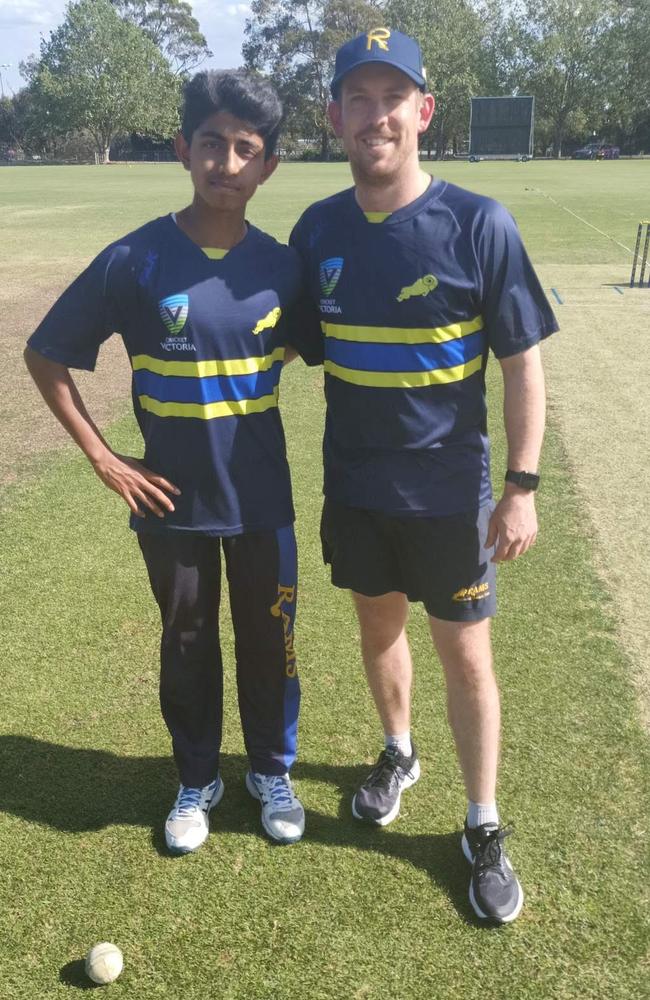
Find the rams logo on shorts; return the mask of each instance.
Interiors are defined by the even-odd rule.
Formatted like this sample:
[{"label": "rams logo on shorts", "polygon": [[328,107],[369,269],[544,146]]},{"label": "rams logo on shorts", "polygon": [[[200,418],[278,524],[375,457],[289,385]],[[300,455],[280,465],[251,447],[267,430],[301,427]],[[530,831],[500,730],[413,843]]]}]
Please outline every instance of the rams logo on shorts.
[{"label": "rams logo on shorts", "polygon": [[426,296],[438,286],[438,280],[433,274],[428,274],[419,279],[410,286],[403,287],[397,297],[397,302],[401,302],[415,296]]},{"label": "rams logo on shorts", "polygon": [[268,314],[258,321],[252,332],[256,335],[260,334],[263,330],[270,329],[276,326],[281,316],[281,307],[274,307]]},{"label": "rams logo on shorts", "polygon": [[452,597],[453,602],[470,602],[487,598],[490,593],[488,581],[478,585],[474,585],[466,588],[462,588],[455,593]]}]

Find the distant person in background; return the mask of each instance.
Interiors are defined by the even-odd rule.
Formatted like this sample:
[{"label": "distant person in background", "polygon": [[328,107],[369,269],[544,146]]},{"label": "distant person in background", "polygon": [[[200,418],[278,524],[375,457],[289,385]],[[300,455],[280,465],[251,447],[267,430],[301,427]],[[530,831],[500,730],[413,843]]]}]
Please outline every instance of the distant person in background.
[{"label": "distant person in background", "polygon": [[[61,296],[30,339],[24,358],[47,404],[90,461],[99,478],[127,503],[162,619],[160,698],[182,784],[164,827],[168,850],[180,854],[196,850],[209,835],[209,813],[225,791],[219,768],[222,727],[222,666],[218,623],[222,549],[225,556],[236,653],[239,707],[250,768],[245,781],[250,794],[260,801],[263,828],[275,842],[297,842],[304,832],[304,812],[288,776],[295,758],[300,695],[293,636],[297,591],[294,514],[277,391],[288,342],[287,315],[300,299],[301,279],[298,255],[245,221],[246,204],[277,167],[275,147],[283,111],[275,91],[260,78],[237,71],[198,73],[186,86],[181,132],[176,139],[176,153],[193,180],[194,196],[190,206],[152,221],[107,247]],[[92,422],[68,369],[94,369],[100,345],[115,331],[122,336],[132,364],[134,410],[146,445],[143,461],[116,454]],[[299,322],[293,342],[300,352]]]},{"label": "distant person in background", "polygon": [[[327,412],[324,446],[325,476],[322,544],[335,586],[351,589],[360,625],[362,656],[386,743],[376,765],[351,801],[355,818],[384,826],[398,816],[401,793],[416,782],[421,770],[410,732],[411,658],[405,630],[410,602],[423,602],[447,684],[448,713],[469,798],[461,848],[472,865],[469,900],[478,916],[500,924],[517,918],[524,896],[506,853],[496,800],[500,721],[499,695],[492,667],[490,619],[496,611],[495,563],[517,558],[536,541],[535,493],[545,417],[545,397],[539,342],[558,328],[512,218],[500,204],[425,174],[419,166],[418,141],[435,113],[416,41],[396,31],[380,27],[347,43],[337,53],[329,116],[350,160],[355,187],[311,206],[297,223],[290,241],[305,261],[311,295],[322,320]],[[503,372],[508,459],[503,494],[495,506],[491,499],[484,374],[490,348]]]}]

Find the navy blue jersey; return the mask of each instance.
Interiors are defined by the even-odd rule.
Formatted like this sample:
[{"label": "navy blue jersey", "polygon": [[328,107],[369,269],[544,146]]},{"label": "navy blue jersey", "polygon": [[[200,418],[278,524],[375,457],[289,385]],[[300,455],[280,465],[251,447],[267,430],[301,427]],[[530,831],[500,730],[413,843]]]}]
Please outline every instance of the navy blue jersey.
[{"label": "navy blue jersey", "polygon": [[[221,259],[212,259],[180,230],[170,215],[149,223],[106,248],[60,297],[28,342],[30,347],[48,358],[69,367],[93,370],[101,343],[116,331],[122,336],[131,362],[134,410],[145,442],[144,465],[177,485],[182,495],[174,498],[175,510],[162,520],[150,514],[143,520],[132,516],[132,526],[140,531],[191,530],[219,536],[279,528],[290,524],[294,518],[284,436],[278,406],[278,394],[288,329],[287,316],[301,299],[301,263],[296,253],[250,225],[246,237]],[[301,353],[307,353],[297,340],[301,325],[296,323],[292,342]]]},{"label": "navy blue jersey", "polygon": [[348,506],[380,510],[393,515],[436,516],[463,512],[487,501],[491,495],[484,378],[489,348],[499,359],[525,350],[559,328],[531,265],[512,217],[500,204],[441,180],[434,180],[420,198],[379,222],[383,215],[363,215],[352,188],[311,206],[298,222],[289,241],[303,257],[310,294],[319,310],[326,382],[327,414],[324,447],[326,496]]}]

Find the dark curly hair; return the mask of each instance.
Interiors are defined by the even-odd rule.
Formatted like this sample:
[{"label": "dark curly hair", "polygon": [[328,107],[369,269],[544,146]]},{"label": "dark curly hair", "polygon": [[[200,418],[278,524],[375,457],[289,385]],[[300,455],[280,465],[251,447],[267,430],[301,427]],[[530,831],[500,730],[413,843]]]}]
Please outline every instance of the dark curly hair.
[{"label": "dark curly hair", "polygon": [[277,93],[270,83],[260,75],[242,70],[201,71],[185,84],[181,130],[186,142],[190,143],[194,132],[207,118],[221,111],[225,111],[249,124],[264,141],[265,159],[270,158],[274,153],[282,122],[283,108]]}]

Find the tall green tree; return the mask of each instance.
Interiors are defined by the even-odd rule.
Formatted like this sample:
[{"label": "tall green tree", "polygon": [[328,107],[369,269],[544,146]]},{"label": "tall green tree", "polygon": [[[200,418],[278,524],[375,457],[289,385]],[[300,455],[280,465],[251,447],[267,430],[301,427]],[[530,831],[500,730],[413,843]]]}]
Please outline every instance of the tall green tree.
[{"label": "tall green tree", "polygon": [[621,0],[616,5],[612,28],[600,54],[597,84],[604,96],[605,112],[605,127],[610,129],[622,146],[630,152],[635,152],[641,149],[650,150],[650,4],[644,0]]},{"label": "tall green tree", "polygon": [[289,135],[318,141],[321,158],[328,159],[332,137],[326,111],[330,97],[329,84],[332,75],[336,50],[346,40],[381,24],[383,16],[379,4],[365,0],[252,0],[251,17],[246,21],[243,55],[247,68],[270,74],[283,101]]},{"label": "tall green tree", "polygon": [[142,30],[160,50],[168,61],[174,73],[181,75],[189,73],[212,55],[198,22],[193,14],[191,5],[185,0],[110,0],[122,17]]},{"label": "tall green tree", "polygon": [[120,18],[109,0],[79,0],[68,5],[64,22],[41,45],[40,58],[22,66],[43,122],[62,133],[83,129],[91,134],[103,162],[108,162],[111,141],[120,132],[150,133],[163,137],[171,136],[178,126],[179,80],[174,76],[161,52],[140,29]]},{"label": "tall green tree", "polygon": [[561,156],[567,138],[584,138],[585,134],[599,129],[607,98],[598,81],[598,69],[614,18],[614,0],[521,0],[509,13],[510,34],[514,41],[515,61],[510,73],[512,92],[531,93],[536,96],[536,130],[544,145],[550,146],[556,158]]},{"label": "tall green tree", "polygon": [[87,132],[63,131],[55,126],[31,87],[23,87],[11,97],[0,99],[0,146],[6,150],[12,148],[28,158],[36,155],[59,158],[92,158],[92,140]]},{"label": "tall green tree", "polygon": [[512,92],[512,82],[523,56],[520,45],[520,24],[511,14],[510,5],[501,0],[477,0],[475,7],[481,23],[482,37],[476,63],[479,92],[472,96],[510,96]]},{"label": "tall green tree", "polygon": [[14,104],[14,99],[9,97],[2,97],[0,100],[0,144],[11,147],[20,145],[19,131],[20,131]]},{"label": "tall green tree", "polygon": [[386,18],[390,26],[417,39],[422,50],[424,64],[427,70],[428,87],[436,99],[436,111],[424,143],[429,139],[434,141],[438,157],[442,157],[450,144],[455,146],[468,134],[470,97],[479,91],[478,66],[483,35],[481,21],[476,9],[466,0],[387,0]]},{"label": "tall green tree", "polygon": [[5,97],[0,100],[0,142],[7,147],[19,148],[26,156],[46,154],[52,146],[55,136],[47,116],[44,116],[30,88],[25,87],[11,97]]}]

